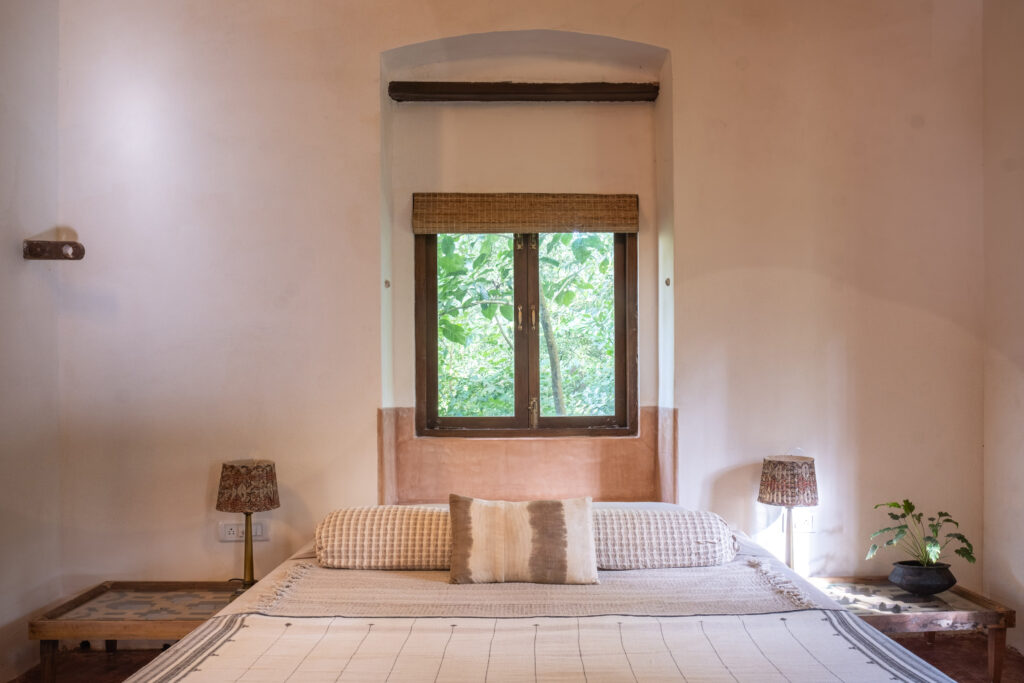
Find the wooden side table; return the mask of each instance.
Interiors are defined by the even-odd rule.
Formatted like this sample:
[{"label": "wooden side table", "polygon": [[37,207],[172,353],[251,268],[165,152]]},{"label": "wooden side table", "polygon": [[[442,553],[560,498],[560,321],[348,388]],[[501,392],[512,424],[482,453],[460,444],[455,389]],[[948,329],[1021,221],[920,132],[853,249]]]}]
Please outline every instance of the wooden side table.
[{"label": "wooden side table", "polygon": [[991,680],[998,683],[1001,678],[1006,648],[1006,629],[1015,626],[1015,611],[979,594],[957,585],[947,591],[931,596],[916,596],[890,583],[885,576],[869,577],[824,577],[810,578],[811,582],[848,610],[884,633],[924,633],[931,643],[934,639],[934,633],[942,631],[986,630],[988,635],[988,670]]},{"label": "wooden side table", "polygon": [[115,651],[119,639],[180,639],[223,608],[238,594],[240,584],[236,582],[191,582],[161,581],[157,582],[104,582],[63,603],[29,624],[29,639],[40,640],[40,654],[43,683],[53,683],[56,678],[56,657],[59,639],[105,639],[108,652]]}]

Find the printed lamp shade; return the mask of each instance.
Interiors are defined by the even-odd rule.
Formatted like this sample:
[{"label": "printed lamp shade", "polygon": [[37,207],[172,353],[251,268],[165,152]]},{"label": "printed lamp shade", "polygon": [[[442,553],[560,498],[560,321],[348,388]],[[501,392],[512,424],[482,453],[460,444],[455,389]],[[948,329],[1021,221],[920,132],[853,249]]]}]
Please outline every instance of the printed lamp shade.
[{"label": "printed lamp shade", "polygon": [[763,462],[758,501],[770,505],[793,507],[814,506],[818,504],[818,495],[815,472],[814,458],[802,456],[779,455],[766,457]]},{"label": "printed lamp shade", "polygon": [[274,461],[264,460],[237,460],[223,463],[216,506],[219,511],[239,513],[248,513],[272,510],[280,506]]}]

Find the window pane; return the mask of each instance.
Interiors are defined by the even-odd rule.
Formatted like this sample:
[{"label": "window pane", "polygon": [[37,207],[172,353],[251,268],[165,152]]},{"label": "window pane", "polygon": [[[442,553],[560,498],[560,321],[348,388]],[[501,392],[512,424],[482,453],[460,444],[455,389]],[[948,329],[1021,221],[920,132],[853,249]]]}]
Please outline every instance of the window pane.
[{"label": "window pane", "polygon": [[610,233],[549,233],[539,235],[540,327],[539,333],[540,397],[541,415],[591,416],[615,414],[615,296],[614,235]]},{"label": "window pane", "polygon": [[438,416],[445,417],[514,416],[513,240],[510,234],[439,234],[437,240],[438,358]]}]

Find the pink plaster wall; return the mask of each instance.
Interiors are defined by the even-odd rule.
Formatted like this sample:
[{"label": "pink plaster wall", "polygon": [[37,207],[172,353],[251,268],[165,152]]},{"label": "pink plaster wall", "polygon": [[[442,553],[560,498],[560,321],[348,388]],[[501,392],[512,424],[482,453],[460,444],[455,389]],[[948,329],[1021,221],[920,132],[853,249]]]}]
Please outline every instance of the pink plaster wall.
[{"label": "pink plaster wall", "polygon": [[[55,323],[45,316],[27,345],[2,351],[8,367],[25,368],[25,348],[51,348],[58,385],[41,396],[57,415],[60,486],[41,490],[35,474],[1,483],[4,500],[35,499],[57,527],[61,577],[68,592],[105,579],[217,578],[237,574],[242,548],[216,542],[215,484],[220,461],[253,454],[278,461],[282,508],[262,515],[273,539],[256,550],[256,573],[262,574],[310,537],[316,520],[333,508],[377,500],[377,412],[387,383],[380,338],[387,319],[384,258],[392,217],[384,178],[403,150],[383,147],[382,54],[399,47],[464,34],[546,29],[607,36],[657,46],[671,56],[655,132],[636,139],[653,146],[658,232],[673,239],[656,264],[673,275],[646,310],[670,306],[675,329],[648,344],[662,357],[648,400],[678,410],[678,499],[684,505],[713,509],[746,531],[762,530],[771,520],[755,501],[758,466],[763,456],[798,448],[817,459],[821,497],[815,534],[807,536],[809,570],[835,574],[884,571],[892,557],[863,561],[867,536],[879,523],[872,504],[901,495],[954,512],[968,535],[979,535],[984,505],[1003,515],[1015,494],[1006,483],[983,495],[983,477],[1013,476],[1013,430],[998,428],[1008,448],[982,472],[985,419],[983,149],[983,97],[982,0],[653,0],[640,5],[609,0],[430,0],[354,3],[260,0],[154,2],[87,0],[48,5],[47,63],[30,45],[6,39],[60,87],[49,129],[59,132],[56,179],[31,185],[58,200],[57,221],[73,228],[88,247],[87,258],[60,271]],[[501,160],[525,185],[548,169],[548,158],[515,154]],[[12,538],[34,537],[37,522],[8,514]],[[1015,579],[1004,556],[990,580],[1012,591]],[[29,578],[14,576],[12,592],[32,592],[46,566]],[[441,157],[444,179],[461,178],[461,159]],[[4,120],[0,139],[17,140],[25,122]],[[23,400],[5,398],[4,411],[19,426]],[[964,584],[977,586],[982,569],[957,565]],[[480,166],[475,148],[458,147],[472,169]],[[1015,400],[999,400],[1009,425]],[[1009,322],[1020,318],[1011,302],[1001,309]],[[1012,171],[992,168],[988,177],[1011,178]],[[22,330],[21,313],[2,320]]]},{"label": "pink plaster wall", "polygon": [[22,260],[21,241],[49,232],[57,225],[58,1],[0,0],[0,471],[0,668],[0,682],[12,679],[33,663],[39,648],[26,637],[27,621],[62,594],[59,496],[61,485],[59,452],[58,321],[60,312],[59,281],[64,269],[77,263]]},{"label": "pink plaster wall", "polygon": [[[654,0],[641,6],[611,0],[502,2],[455,0],[340,5],[319,0],[140,3],[129,0],[92,0],[59,5],[59,220],[76,230],[88,249],[87,259],[62,272],[58,357],[62,487],[57,499],[69,590],[103,579],[231,576],[241,561],[239,548],[217,543],[213,500],[219,461],[253,454],[278,461],[282,507],[264,515],[273,539],[256,550],[257,573],[267,570],[308,538],[317,519],[336,506],[377,500],[377,411],[382,405],[385,223],[392,230],[384,179],[402,149],[382,147],[381,55],[394,48],[448,36],[542,28],[609,36],[660,47],[671,54],[671,125],[659,125],[653,161],[672,168],[656,191],[672,195],[674,335],[658,340],[658,353],[673,353],[670,406],[678,409],[679,502],[713,510],[747,531],[759,531],[771,520],[755,501],[758,464],[765,455],[798,448],[817,459],[822,493],[808,567],[818,573],[880,572],[892,558],[863,561],[867,536],[879,523],[872,504],[901,495],[952,512],[975,537],[982,530],[983,347],[981,0],[834,0]],[[528,182],[548,160],[514,155],[500,161]],[[957,567],[965,584],[978,585],[980,567]]]},{"label": "pink plaster wall", "polygon": [[[1017,539],[1024,510],[1021,488],[1024,483],[1024,351],[1024,169],[1024,47],[1024,4],[1014,0],[988,0],[985,4],[986,131],[985,156],[986,313],[985,472],[985,588],[994,597],[1020,612],[1024,609],[1024,547]],[[1024,647],[1024,632],[1019,628],[1010,630],[1007,639],[1018,647]]]}]

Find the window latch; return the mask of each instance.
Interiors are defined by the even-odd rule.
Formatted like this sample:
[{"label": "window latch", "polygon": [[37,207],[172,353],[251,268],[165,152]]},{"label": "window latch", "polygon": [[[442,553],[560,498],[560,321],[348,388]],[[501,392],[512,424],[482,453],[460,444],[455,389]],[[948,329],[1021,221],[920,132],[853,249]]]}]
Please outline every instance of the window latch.
[{"label": "window latch", "polygon": [[534,429],[538,428],[539,413],[538,399],[535,397],[530,399],[529,407],[530,419],[530,427]]},{"label": "window latch", "polygon": [[521,332],[523,328],[523,316],[522,305],[517,305],[518,329]]},{"label": "window latch", "polygon": [[536,306],[531,305],[531,330],[537,330],[537,315]]}]

